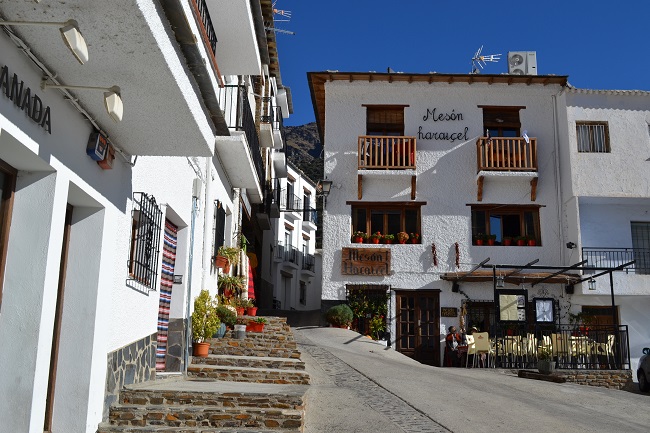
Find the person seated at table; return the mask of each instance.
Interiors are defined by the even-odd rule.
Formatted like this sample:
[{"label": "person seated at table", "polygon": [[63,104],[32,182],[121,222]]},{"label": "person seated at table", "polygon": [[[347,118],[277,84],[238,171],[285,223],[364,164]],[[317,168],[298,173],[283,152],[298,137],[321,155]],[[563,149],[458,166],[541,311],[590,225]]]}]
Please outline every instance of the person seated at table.
[{"label": "person seated at table", "polygon": [[445,339],[445,366],[452,367],[460,367],[460,357],[461,355],[457,347],[462,344],[461,335],[457,331],[454,325],[449,327],[448,333]]}]

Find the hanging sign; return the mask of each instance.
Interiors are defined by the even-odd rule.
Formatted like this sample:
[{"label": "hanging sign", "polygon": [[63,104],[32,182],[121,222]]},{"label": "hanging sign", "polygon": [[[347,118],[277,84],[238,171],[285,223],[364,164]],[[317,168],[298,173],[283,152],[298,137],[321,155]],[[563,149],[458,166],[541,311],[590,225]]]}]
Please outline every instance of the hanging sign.
[{"label": "hanging sign", "polygon": [[458,315],[458,309],[454,307],[441,307],[441,317],[457,317]]},{"label": "hanging sign", "polygon": [[390,275],[391,251],[389,248],[342,248],[341,275],[385,276]]}]

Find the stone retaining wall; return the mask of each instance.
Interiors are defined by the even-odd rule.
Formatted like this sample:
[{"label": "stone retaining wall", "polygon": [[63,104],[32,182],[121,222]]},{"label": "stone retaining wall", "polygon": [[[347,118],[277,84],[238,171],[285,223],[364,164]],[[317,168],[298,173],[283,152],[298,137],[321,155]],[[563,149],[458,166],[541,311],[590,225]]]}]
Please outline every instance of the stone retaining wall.
[{"label": "stone retaining wall", "polygon": [[117,401],[119,392],[124,385],[144,382],[155,379],[155,355],[157,343],[157,332],[142,339],[109,353],[107,357],[107,367],[106,382],[103,415],[104,420],[108,419],[110,406]]},{"label": "stone retaining wall", "polygon": [[[631,390],[634,386],[632,372],[631,370],[566,370],[556,369],[552,374],[566,378],[566,383],[573,383],[583,385],[602,387],[621,390]],[[517,375],[519,370],[512,370],[513,374]]]}]

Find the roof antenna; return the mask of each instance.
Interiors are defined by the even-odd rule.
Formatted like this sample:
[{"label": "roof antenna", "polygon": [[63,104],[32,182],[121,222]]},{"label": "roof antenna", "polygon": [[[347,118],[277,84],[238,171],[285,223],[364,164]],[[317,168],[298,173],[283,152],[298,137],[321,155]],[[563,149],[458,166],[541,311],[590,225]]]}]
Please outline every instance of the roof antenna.
[{"label": "roof antenna", "polygon": [[472,59],[472,70],[469,74],[479,74],[481,69],[485,68],[486,62],[499,62],[501,54],[481,55],[482,50],[483,48],[483,44],[477,51]]},{"label": "roof antenna", "polygon": [[[272,11],[274,15],[279,15],[287,19],[273,19],[273,22],[286,22],[290,21],[291,17],[291,11],[279,9],[275,8],[277,0],[272,3]],[[272,27],[265,26],[265,30],[284,34],[295,35],[295,32],[287,30],[279,29]]]}]

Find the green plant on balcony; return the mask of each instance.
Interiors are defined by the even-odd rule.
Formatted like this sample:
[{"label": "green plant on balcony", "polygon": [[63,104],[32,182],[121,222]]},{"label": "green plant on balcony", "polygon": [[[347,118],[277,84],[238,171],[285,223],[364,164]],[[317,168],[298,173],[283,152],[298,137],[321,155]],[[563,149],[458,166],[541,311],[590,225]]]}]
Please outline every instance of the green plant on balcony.
[{"label": "green plant on balcony", "polygon": [[357,243],[363,243],[368,237],[366,233],[361,231],[355,231],[352,236],[352,242]]},{"label": "green plant on balcony", "polygon": [[475,245],[484,245],[485,241],[487,238],[487,236],[486,235],[482,233],[479,233],[475,235],[474,238]]},{"label": "green plant on balcony", "polygon": [[382,242],[386,244],[391,244],[393,243],[395,239],[395,235],[391,234],[387,234],[382,236]]},{"label": "green plant on balcony", "polygon": [[[227,274],[220,274],[218,278],[217,284],[221,294],[228,298],[234,297],[235,298],[239,297],[245,285],[245,280],[243,276],[231,276]],[[229,303],[232,305],[232,302]]]},{"label": "green plant on balcony", "polygon": [[375,244],[379,243],[379,242],[382,237],[382,236],[381,232],[377,231],[378,232],[372,233],[369,237],[368,235],[368,239],[371,243],[375,243]]},{"label": "green plant on balcony", "polygon": [[397,239],[400,244],[404,244],[409,238],[409,237],[408,233],[404,232],[400,232],[398,233],[397,234]]}]

